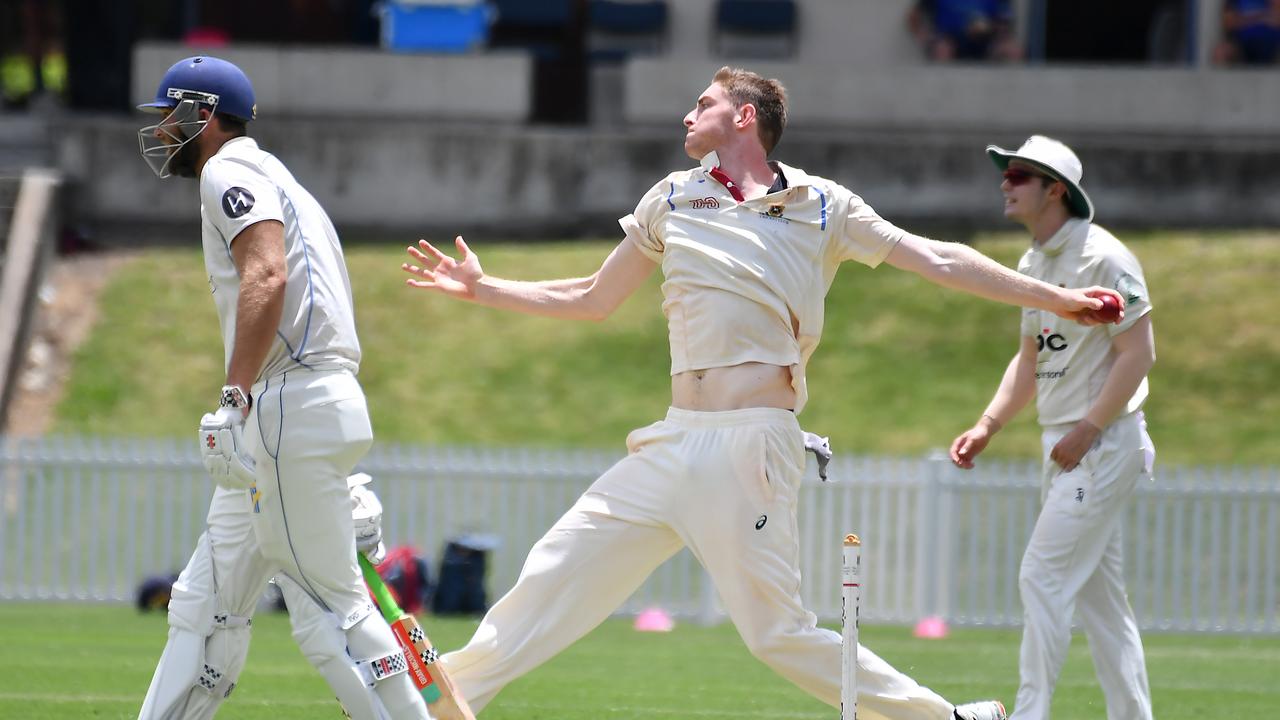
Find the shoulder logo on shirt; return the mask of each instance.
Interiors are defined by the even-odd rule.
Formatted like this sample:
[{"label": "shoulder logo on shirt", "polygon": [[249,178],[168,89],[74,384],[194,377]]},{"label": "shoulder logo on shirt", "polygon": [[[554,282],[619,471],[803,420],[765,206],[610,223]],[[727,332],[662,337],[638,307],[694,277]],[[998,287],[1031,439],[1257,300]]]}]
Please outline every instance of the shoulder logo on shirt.
[{"label": "shoulder logo on shirt", "polygon": [[1115,288],[1125,299],[1126,304],[1133,304],[1139,302],[1143,299],[1141,285],[1134,276],[1124,272],[1116,281]]},{"label": "shoulder logo on shirt", "polygon": [[779,218],[783,216],[784,206],[780,204],[771,204],[768,208],[767,213],[770,217]]},{"label": "shoulder logo on shirt", "polygon": [[694,199],[690,201],[690,207],[693,209],[718,209],[720,206],[719,201],[714,197],[707,197]]},{"label": "shoulder logo on shirt", "polygon": [[221,206],[223,211],[226,216],[233,219],[243,216],[253,208],[255,199],[251,192],[244,188],[238,187],[231,187],[222,195]]}]

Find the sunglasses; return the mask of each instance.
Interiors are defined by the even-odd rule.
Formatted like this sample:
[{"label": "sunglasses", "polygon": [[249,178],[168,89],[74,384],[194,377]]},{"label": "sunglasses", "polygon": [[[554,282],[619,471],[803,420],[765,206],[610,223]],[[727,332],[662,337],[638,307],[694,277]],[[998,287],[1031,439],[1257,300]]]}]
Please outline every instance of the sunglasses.
[{"label": "sunglasses", "polygon": [[1010,167],[1003,171],[1002,177],[1012,186],[1016,187],[1027,183],[1036,178],[1045,178],[1048,177],[1022,168]]}]

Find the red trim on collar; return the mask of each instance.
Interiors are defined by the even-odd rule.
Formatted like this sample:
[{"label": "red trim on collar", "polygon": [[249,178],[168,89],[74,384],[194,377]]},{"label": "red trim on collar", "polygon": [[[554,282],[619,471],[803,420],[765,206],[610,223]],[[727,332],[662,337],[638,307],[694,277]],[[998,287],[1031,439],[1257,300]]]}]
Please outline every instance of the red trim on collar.
[{"label": "red trim on collar", "polygon": [[740,203],[745,201],[745,197],[739,188],[734,182],[719,166],[709,169],[708,173],[711,177],[722,184],[730,193],[735,200]]}]

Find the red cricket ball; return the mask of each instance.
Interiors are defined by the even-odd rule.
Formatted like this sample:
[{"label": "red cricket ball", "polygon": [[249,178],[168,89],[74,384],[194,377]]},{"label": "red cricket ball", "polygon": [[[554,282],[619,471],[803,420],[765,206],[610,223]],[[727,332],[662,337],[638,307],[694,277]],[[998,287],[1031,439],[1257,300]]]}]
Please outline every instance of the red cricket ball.
[{"label": "red cricket ball", "polygon": [[1104,295],[1099,297],[1103,304],[1101,308],[1094,311],[1095,317],[1100,321],[1104,323],[1112,323],[1116,322],[1120,319],[1121,309],[1119,302],[1112,295]]}]

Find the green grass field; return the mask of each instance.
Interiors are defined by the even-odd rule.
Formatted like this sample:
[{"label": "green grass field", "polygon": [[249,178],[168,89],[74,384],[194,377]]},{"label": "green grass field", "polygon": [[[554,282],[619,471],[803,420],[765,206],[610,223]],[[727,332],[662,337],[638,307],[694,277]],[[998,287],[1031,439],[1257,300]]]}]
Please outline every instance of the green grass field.
[{"label": "green grass field", "polygon": [[[667,346],[657,276],[603,324],[533,318],[471,306],[404,287],[401,244],[352,247],[348,254],[364,355],[361,377],[369,396],[375,431],[381,441],[482,445],[588,446],[620,449],[626,433],[661,416],[669,399]],[[808,369],[812,399],[801,420],[807,427],[831,435],[834,448],[844,453],[917,454],[949,444],[984,408],[1017,344],[1017,310],[944,290],[888,267],[873,271],[850,262],[843,267],[828,298],[825,337]],[[1280,394],[1260,391],[1280,380],[1280,337],[1272,322],[1280,304],[1274,281],[1280,274],[1280,236],[1259,233],[1121,233],[1144,263],[1154,298],[1158,360],[1152,376],[1148,417],[1162,462],[1280,464],[1280,443],[1269,442],[1280,419]],[[76,355],[73,374],[57,415],[55,431],[121,435],[182,436],[209,407],[223,378],[221,342],[199,251],[149,251],[117,273],[102,298],[100,322]],[[518,278],[562,277],[593,272],[613,243],[481,245],[475,248],[490,273]],[[1027,410],[987,451],[992,457],[1034,457],[1039,447],[1033,411]],[[1023,238],[978,237],[977,248],[1011,265],[1025,248]]]},{"label": "green grass field", "polygon": [[[671,634],[635,633],[624,620],[612,620],[544,666],[509,686],[482,716],[485,720],[644,720],[702,718],[834,719],[837,714],[781,679],[749,655],[729,624],[708,628],[680,624]],[[12,603],[0,605],[0,622],[6,640],[0,649],[0,717],[27,720],[123,719],[135,717],[165,639],[166,627],[163,613],[142,614],[121,606]],[[1146,641],[1155,715],[1163,720],[1270,717],[1280,705],[1280,688],[1273,684],[1274,669],[1280,662],[1280,638],[1255,639],[1214,636],[1147,635]],[[902,627],[864,626],[863,642],[904,672],[954,701],[998,696],[1010,704],[1016,688],[1017,632],[961,629],[945,640],[916,640]],[[306,663],[290,639],[287,618],[277,612],[256,616],[250,658],[240,683],[218,718],[280,720],[342,717],[319,675]],[[1083,637],[1077,636],[1056,694],[1053,713],[1054,720],[1095,720],[1106,715]],[[454,648],[467,639],[475,621],[428,619],[427,628],[440,648]]]}]

